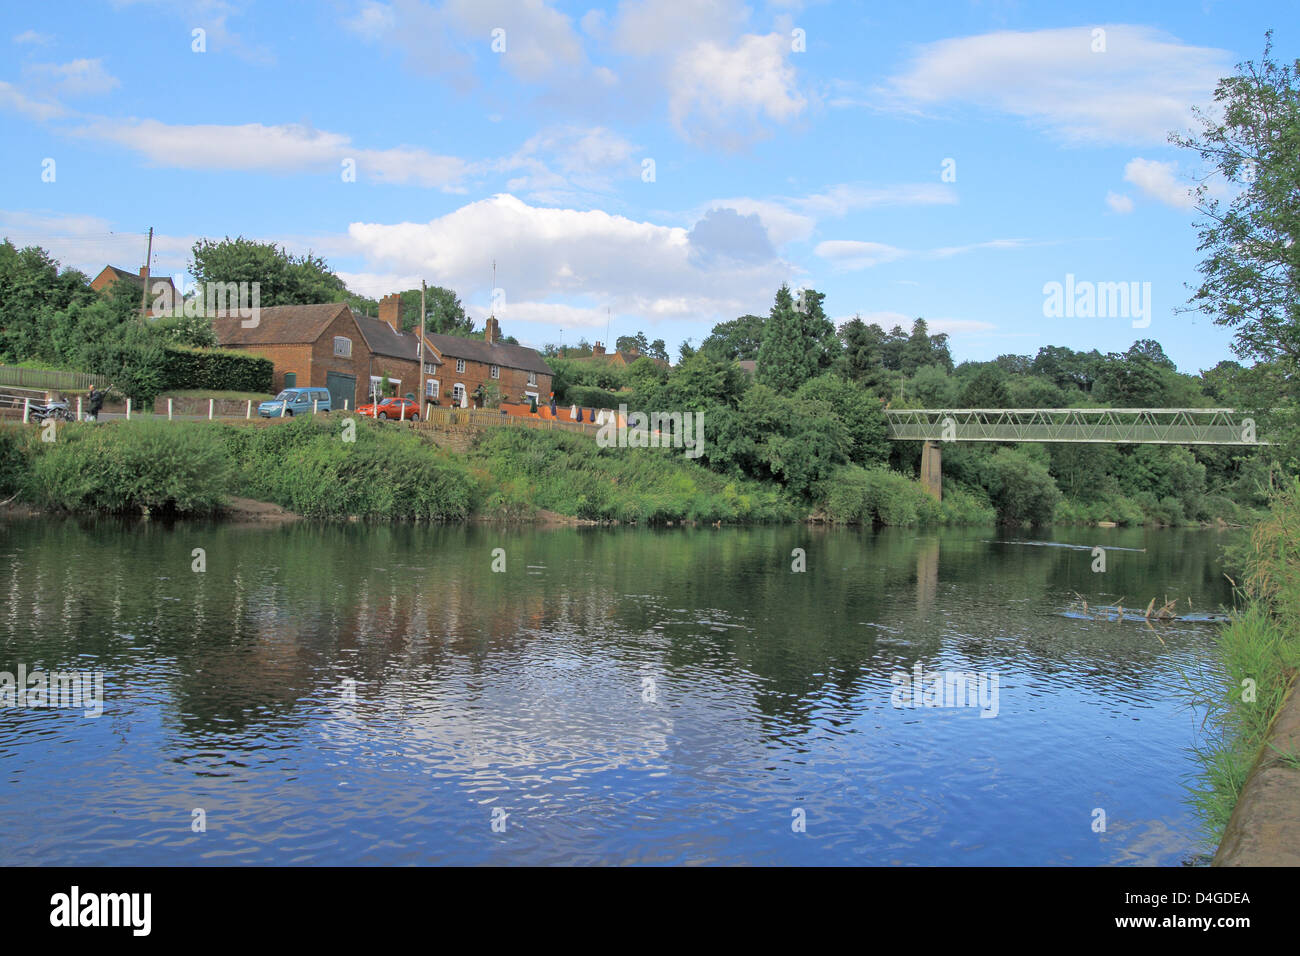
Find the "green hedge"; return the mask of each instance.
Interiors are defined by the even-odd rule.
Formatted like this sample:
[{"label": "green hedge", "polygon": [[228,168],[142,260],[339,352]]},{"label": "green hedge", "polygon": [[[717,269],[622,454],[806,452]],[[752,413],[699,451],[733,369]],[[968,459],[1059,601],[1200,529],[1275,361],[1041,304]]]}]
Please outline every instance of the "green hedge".
[{"label": "green hedge", "polygon": [[621,403],[628,403],[629,393],[619,393],[592,386],[570,385],[565,391],[563,399],[557,395],[557,401],[569,405],[577,405],[587,408],[617,409]]},{"label": "green hedge", "polygon": [[174,346],[164,348],[164,389],[200,389],[265,393],[271,393],[273,385],[273,362],[269,359],[234,350],[202,349]]}]

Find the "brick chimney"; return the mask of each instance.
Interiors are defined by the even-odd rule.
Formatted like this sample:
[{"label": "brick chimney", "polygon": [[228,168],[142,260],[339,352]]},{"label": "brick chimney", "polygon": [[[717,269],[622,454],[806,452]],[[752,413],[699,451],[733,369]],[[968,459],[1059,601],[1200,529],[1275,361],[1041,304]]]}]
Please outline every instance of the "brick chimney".
[{"label": "brick chimney", "polygon": [[490,316],[485,320],[484,337],[485,343],[490,345],[495,344],[500,341],[500,333],[498,320],[494,316]]},{"label": "brick chimney", "polygon": [[593,347],[592,354],[594,356],[602,356],[606,354],[603,343],[596,341]]},{"label": "brick chimney", "polygon": [[393,293],[382,298],[379,303],[378,316],[379,320],[387,323],[397,332],[402,332],[401,313],[401,298],[399,293]]}]

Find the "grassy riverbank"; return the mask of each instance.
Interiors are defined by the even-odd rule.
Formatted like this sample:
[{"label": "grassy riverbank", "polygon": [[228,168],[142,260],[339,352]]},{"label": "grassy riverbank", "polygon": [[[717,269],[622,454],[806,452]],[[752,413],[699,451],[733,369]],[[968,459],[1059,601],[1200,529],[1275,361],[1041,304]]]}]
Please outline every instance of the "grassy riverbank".
[{"label": "grassy riverbank", "polygon": [[[38,508],[70,512],[153,512],[186,515],[217,514],[228,496],[267,501],[307,517],[400,520],[533,519],[540,511],[586,520],[645,524],[678,521],[752,523],[821,520],[834,524],[993,525],[1001,514],[1051,516],[1056,524],[1145,523],[1143,508],[1120,497],[1103,505],[1084,505],[1060,496],[1044,469],[1009,451],[984,470],[985,487],[946,477],[942,504],[934,501],[917,481],[886,466],[840,465],[801,496],[781,484],[713,470],[673,449],[602,449],[586,438],[564,433],[508,428],[490,429],[464,454],[437,447],[428,435],[363,419],[335,416],[269,425],[191,422],[183,426],[148,420],[60,426],[56,442],[41,442],[39,429],[0,426],[0,498],[12,497]],[[354,441],[344,441],[345,420],[354,422]]]},{"label": "grassy riverbank", "polygon": [[[1266,515],[1254,527],[1249,542],[1229,557],[1237,572],[1237,588],[1245,603],[1230,625],[1220,633],[1219,646],[1223,679],[1207,697],[1209,741],[1200,754],[1205,773],[1194,793],[1195,805],[1208,830],[1217,842],[1230,817],[1253,765],[1266,745],[1269,731],[1300,666],[1300,546],[1300,478],[1276,494]],[[1279,755],[1289,761],[1298,761],[1299,755]]]}]

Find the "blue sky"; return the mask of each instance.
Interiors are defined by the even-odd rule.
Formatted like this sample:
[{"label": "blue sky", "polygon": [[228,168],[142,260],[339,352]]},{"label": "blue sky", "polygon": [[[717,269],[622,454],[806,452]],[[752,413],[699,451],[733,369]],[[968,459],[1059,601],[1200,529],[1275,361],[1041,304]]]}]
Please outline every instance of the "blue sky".
[{"label": "blue sky", "polygon": [[[1191,106],[1211,106],[1215,80],[1261,52],[1271,26],[1279,59],[1297,56],[1293,3],[748,3],[719,0],[632,0],[606,5],[519,0],[244,2],[240,0],[91,0],[68,7],[5,3],[0,95],[0,232],[93,274],[107,263],[138,269],[148,227],[155,227],[154,273],[182,274],[195,238],[244,235],[323,255],[354,290],[376,297],[426,281],[454,288],[480,323],[491,303],[494,258],[503,330],[529,344],[606,338],[639,331],[676,345],[746,311],[765,314],[781,281],[825,291],[828,314],[907,326],[916,315],[948,334],[957,361],[1058,345],[1111,351],[1150,336],[1187,372],[1229,357],[1229,334],[1202,315],[1182,313],[1199,259],[1187,188],[1204,174],[1193,156],[1166,143],[1169,130],[1192,128]],[[1044,317],[1045,283],[1076,281],[1151,283],[1152,319]]]}]

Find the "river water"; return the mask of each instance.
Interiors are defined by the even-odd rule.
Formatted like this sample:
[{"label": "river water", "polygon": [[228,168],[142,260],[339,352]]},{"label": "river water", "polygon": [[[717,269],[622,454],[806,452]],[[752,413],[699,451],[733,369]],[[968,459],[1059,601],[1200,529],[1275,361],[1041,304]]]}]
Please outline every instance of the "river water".
[{"label": "river water", "polygon": [[[1100,621],[1068,616],[1072,605],[1180,600],[1180,611],[1210,612],[1231,599],[1219,557],[1228,535],[1188,530],[1058,529],[1054,532],[668,528],[660,530],[328,525],[236,526],[61,520],[0,522],[0,670],[102,672],[104,710],[0,707],[0,864],[1065,864],[1179,864],[1207,851],[1186,799],[1201,722],[1187,689],[1211,668],[1213,624]],[[971,674],[971,697],[932,694],[934,673]],[[1105,572],[1094,572],[1096,545],[1105,547]]]}]

